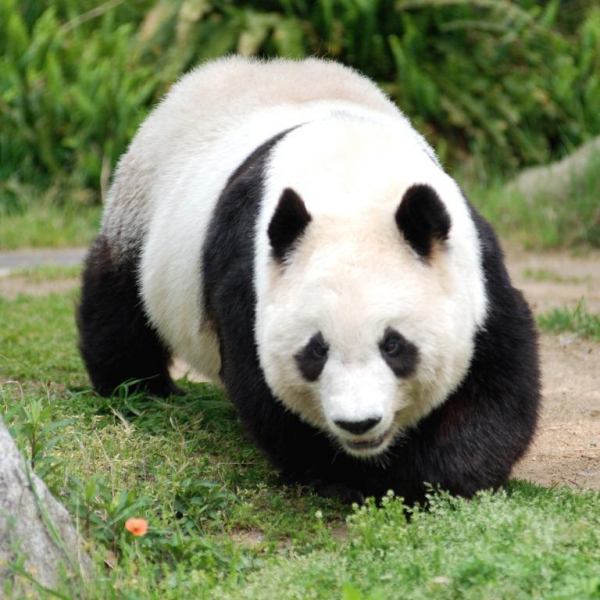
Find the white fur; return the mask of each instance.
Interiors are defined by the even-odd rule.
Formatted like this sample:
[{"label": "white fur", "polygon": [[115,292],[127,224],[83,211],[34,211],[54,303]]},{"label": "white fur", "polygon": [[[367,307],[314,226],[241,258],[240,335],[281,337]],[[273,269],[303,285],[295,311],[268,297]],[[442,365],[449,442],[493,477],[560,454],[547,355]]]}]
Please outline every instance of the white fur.
[{"label": "white fur", "polygon": [[[344,443],[361,438],[339,429],[332,421],[381,417],[381,424],[363,437],[366,441],[387,433],[383,450],[400,430],[415,423],[448,396],[468,371],[475,331],[484,321],[486,302],[477,236],[464,200],[454,182],[442,171],[432,150],[401,113],[369,80],[336,63],[318,60],[261,62],[234,57],[209,63],[184,77],[141,127],[126,156],[121,160],[105,214],[102,231],[123,254],[132,253],[136,241],[144,236],[140,278],[145,309],[166,343],[192,366],[217,381],[220,364],[217,339],[210,328],[203,328],[201,251],[215,203],[229,176],[255,148],[281,131],[301,124],[277,145],[269,167],[266,192],[256,230],[255,284],[258,302],[256,332],[260,362],[270,388],[291,410],[337,439],[348,452],[366,456],[377,451],[351,451]],[[447,250],[437,252],[431,265],[424,264],[404,242],[394,222],[394,214],[406,189],[414,183],[428,183],[436,189],[451,215],[452,227]],[[313,218],[294,257],[284,270],[272,261],[266,231],[280,195],[289,186],[301,195]],[[386,327],[393,326],[418,347],[421,358],[416,377],[398,381],[382,359],[377,346]],[[308,383],[300,375],[293,356],[319,330],[330,344],[329,360],[318,382]]]}]

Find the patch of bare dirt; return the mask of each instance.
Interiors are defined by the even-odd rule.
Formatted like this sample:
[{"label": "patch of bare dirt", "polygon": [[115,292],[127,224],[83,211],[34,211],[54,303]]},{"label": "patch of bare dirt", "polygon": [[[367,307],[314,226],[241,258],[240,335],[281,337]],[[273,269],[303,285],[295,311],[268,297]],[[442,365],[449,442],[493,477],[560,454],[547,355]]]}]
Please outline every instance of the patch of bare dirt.
[{"label": "patch of bare dirt", "polygon": [[600,489],[600,344],[564,337],[542,336],[540,345],[542,364],[543,390],[543,402],[540,424],[535,440],[527,455],[514,470],[514,476],[530,480],[541,485],[566,484],[574,487]]},{"label": "patch of bare dirt", "polygon": [[[580,340],[570,335],[541,335],[540,342],[543,388],[543,402],[539,429],[535,440],[527,455],[514,470],[514,475],[544,485],[565,484],[576,488],[600,490],[600,343]],[[600,252],[593,252],[581,257],[574,257],[566,253],[549,253],[541,254],[508,250],[507,255],[509,269],[515,285],[523,291],[534,311],[540,313],[563,306],[573,307],[583,298],[590,313],[600,313]]]},{"label": "patch of bare dirt", "polygon": [[20,295],[28,295],[41,296],[53,293],[59,293],[73,289],[79,285],[77,277],[70,277],[43,279],[19,274],[19,269],[43,266],[71,266],[81,264],[86,252],[86,248],[67,248],[65,249],[34,249],[11,251],[0,251],[0,297],[13,299]]},{"label": "patch of bare dirt", "polygon": [[506,253],[508,266],[515,286],[523,291],[533,310],[538,314],[556,308],[574,305],[583,297],[589,312],[600,313],[600,251],[590,251],[581,256],[573,256],[566,252],[557,252],[537,253],[508,249]]},{"label": "patch of bare dirt", "polygon": [[42,296],[54,293],[60,293],[74,289],[80,284],[78,278],[70,278],[36,281],[31,281],[28,277],[12,276],[0,276],[0,296],[10,300],[14,299],[20,295]]}]

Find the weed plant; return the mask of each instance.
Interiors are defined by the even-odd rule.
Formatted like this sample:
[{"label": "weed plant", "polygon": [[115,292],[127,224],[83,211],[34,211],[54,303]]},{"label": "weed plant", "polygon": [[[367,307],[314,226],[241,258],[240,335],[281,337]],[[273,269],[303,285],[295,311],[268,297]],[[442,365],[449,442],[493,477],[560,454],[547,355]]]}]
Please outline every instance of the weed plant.
[{"label": "weed plant", "polygon": [[588,310],[584,299],[583,298],[572,308],[558,308],[551,311],[538,317],[537,321],[542,330],[551,333],[571,333],[578,337],[600,341],[600,315],[591,313]]}]

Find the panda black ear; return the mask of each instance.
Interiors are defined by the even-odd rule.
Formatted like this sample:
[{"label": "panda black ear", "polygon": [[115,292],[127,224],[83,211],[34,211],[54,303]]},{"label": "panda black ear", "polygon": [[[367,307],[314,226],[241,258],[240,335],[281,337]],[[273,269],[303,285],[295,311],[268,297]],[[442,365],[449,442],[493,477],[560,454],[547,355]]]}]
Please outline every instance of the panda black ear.
[{"label": "panda black ear", "polygon": [[437,193],[431,186],[424,184],[415,184],[407,190],[397,210],[395,217],[398,228],[406,240],[422,259],[426,260],[430,258],[435,243],[447,240],[451,226],[451,220],[447,210]]},{"label": "panda black ear", "polygon": [[286,188],[282,193],[275,211],[268,228],[268,234],[271,245],[273,257],[281,262],[294,244],[304,232],[312,218],[300,196],[295,191],[290,188]]}]

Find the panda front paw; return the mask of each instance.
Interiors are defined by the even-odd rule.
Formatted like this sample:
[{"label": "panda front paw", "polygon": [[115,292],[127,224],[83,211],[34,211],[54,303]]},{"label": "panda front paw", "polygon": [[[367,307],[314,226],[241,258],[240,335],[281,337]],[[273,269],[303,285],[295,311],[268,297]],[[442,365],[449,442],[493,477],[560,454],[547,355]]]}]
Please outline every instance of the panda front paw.
[{"label": "panda front paw", "polygon": [[344,504],[352,505],[351,504],[363,505],[365,502],[365,497],[360,490],[345,483],[329,483],[319,480],[311,483],[311,487],[316,493],[325,498],[333,499]]},{"label": "panda front paw", "polygon": [[178,397],[186,396],[186,392],[183,390],[172,381],[165,378],[163,379],[159,379],[155,381],[151,379],[142,383],[139,390],[143,390],[148,396],[159,398]]}]

